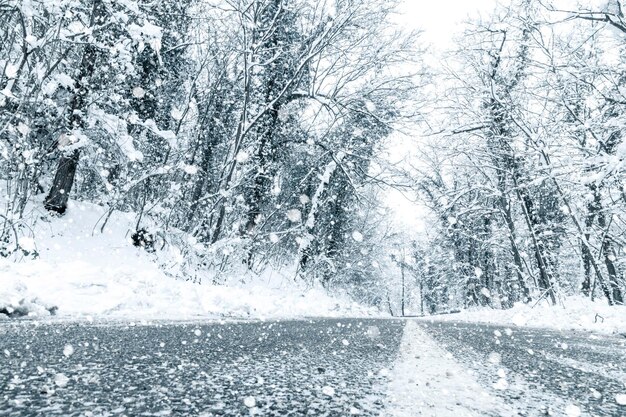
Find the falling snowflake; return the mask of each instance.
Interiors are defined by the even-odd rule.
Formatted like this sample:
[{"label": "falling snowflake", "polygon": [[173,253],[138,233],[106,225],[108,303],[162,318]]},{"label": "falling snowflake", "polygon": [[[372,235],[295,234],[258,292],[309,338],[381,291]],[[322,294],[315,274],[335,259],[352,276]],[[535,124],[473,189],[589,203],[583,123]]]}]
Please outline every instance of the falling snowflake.
[{"label": "falling snowflake", "polygon": [[10,64],[7,64],[5,70],[5,74],[8,79],[13,79],[17,77],[18,72],[18,68],[16,65],[12,64],[8,63]]},{"label": "falling snowflake", "polygon": [[501,362],[501,358],[502,359],[500,354],[496,352],[493,352],[489,354],[488,359],[489,362],[494,364],[498,364]]},{"label": "falling snowflake", "polygon": [[19,123],[17,127],[17,130],[24,136],[28,135],[29,134],[31,130],[27,125],[23,123]]},{"label": "falling snowflake", "polygon": [[170,113],[171,117],[175,120],[178,121],[182,120],[183,116],[183,112],[180,110],[176,108],[172,108],[171,112]]},{"label": "falling snowflake", "polygon": [[368,328],[366,334],[368,337],[373,338],[371,339],[378,338],[380,335],[380,329],[376,326],[368,326]]},{"label": "falling snowflake", "polygon": [[248,161],[250,157],[249,158],[249,154],[245,151],[241,150],[242,151],[239,151],[235,158],[238,163],[242,164]]},{"label": "falling snowflake", "polygon": [[287,211],[286,216],[288,220],[294,223],[300,222],[302,218],[302,214],[300,210],[296,209],[292,209]]},{"label": "falling snowflake", "polygon": [[582,413],[581,410],[578,406],[574,405],[568,405],[565,410],[565,414],[569,417],[577,417],[581,416]]},{"label": "falling snowflake", "polygon": [[184,172],[190,175],[195,175],[199,171],[198,167],[191,165],[184,165],[182,168]]},{"label": "falling snowflake", "polygon": [[255,407],[256,405],[256,401],[255,397],[251,396],[247,397],[243,400],[243,401],[246,407],[251,408]]},{"label": "falling snowflake", "polygon": [[622,406],[626,406],[626,394],[617,394],[615,397],[616,403]]},{"label": "falling snowflake", "polygon": [[335,389],[332,387],[328,386],[324,386],[322,389],[322,392],[323,394],[331,397],[335,395]]},{"label": "falling snowflake", "polygon": [[146,94],[145,90],[141,87],[138,86],[138,87],[133,88],[132,93],[133,97],[137,98],[138,99],[142,99]]},{"label": "falling snowflake", "polygon": [[358,231],[353,231],[352,236],[353,240],[357,242],[362,242],[364,238],[362,234]]},{"label": "falling snowflake", "polygon": [[74,354],[74,349],[72,345],[71,344],[66,344],[68,345],[65,345],[63,350],[63,354],[65,357],[69,357]]},{"label": "falling snowflake", "polygon": [[69,378],[65,375],[62,373],[57,373],[54,377],[54,383],[59,387],[66,387],[69,382]]},{"label": "falling snowflake", "polygon": [[505,378],[501,378],[492,386],[497,390],[504,390],[508,389],[509,385]]}]

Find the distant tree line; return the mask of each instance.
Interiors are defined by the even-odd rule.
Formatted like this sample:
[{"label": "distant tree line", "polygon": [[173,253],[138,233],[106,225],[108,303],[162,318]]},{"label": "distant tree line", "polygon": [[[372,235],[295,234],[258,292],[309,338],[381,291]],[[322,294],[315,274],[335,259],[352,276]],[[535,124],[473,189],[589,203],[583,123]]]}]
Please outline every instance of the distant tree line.
[{"label": "distant tree line", "polygon": [[625,190],[626,74],[626,22],[619,0],[608,1],[603,9],[559,10],[548,2],[516,0],[506,7],[499,7],[489,18],[469,24],[456,49],[446,58],[447,69],[439,72],[440,85],[446,85],[435,112],[446,125],[432,130],[422,149],[422,162],[410,173],[422,202],[429,207],[428,237],[416,243],[417,277],[425,284],[434,309],[452,305],[507,308],[518,302],[533,303],[544,298],[554,304],[563,295],[581,294],[587,297],[604,299],[611,304],[623,304],[626,287],[626,194]]}]

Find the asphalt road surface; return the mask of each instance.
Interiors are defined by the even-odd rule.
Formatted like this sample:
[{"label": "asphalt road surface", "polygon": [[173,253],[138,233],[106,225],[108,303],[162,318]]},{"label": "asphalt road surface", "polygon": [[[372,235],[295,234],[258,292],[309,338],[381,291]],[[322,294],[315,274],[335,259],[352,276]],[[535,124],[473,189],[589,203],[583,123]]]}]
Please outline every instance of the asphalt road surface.
[{"label": "asphalt road surface", "polygon": [[[541,329],[495,326],[455,322],[423,322],[429,333],[443,348],[453,353],[456,359],[475,373],[478,381],[484,386],[490,387],[522,416],[560,415],[571,406],[578,407],[583,416],[605,416],[626,417],[626,406],[617,404],[616,395],[626,393],[626,338],[622,336],[597,335],[583,332],[560,331]],[[570,416],[575,417],[578,412],[570,407]]]},{"label": "asphalt road surface", "polygon": [[233,416],[250,414],[284,416],[317,415],[321,416],[378,415],[382,411],[386,371],[395,359],[403,330],[403,322],[390,320],[329,320],[207,324],[115,325],[0,323],[0,416],[168,416]]},{"label": "asphalt road surface", "polygon": [[[196,323],[143,325],[78,323],[62,324],[10,321],[0,321],[0,416],[237,416],[241,415],[302,416],[384,415],[385,387],[403,335],[403,322],[398,320],[321,319],[308,321]],[[448,322],[421,321],[433,338],[474,374],[477,380],[523,416],[562,415],[567,406],[576,404],[585,415],[606,416],[626,416],[626,408],[615,403],[615,395],[626,392],[626,338],[564,332]]]}]

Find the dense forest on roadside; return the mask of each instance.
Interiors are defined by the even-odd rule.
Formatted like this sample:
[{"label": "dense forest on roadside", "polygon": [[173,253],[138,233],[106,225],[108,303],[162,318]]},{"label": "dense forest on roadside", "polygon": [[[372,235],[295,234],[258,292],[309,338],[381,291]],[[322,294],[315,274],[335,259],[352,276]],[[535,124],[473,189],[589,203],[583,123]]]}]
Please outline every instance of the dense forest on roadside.
[{"label": "dense forest on roadside", "polygon": [[[607,1],[594,8],[576,7],[563,10],[548,1],[517,0],[467,24],[452,51],[433,59],[417,33],[409,33],[396,23],[398,0],[375,0],[0,0],[0,256],[7,258],[34,258],[39,254],[20,242],[24,236],[36,239],[29,226],[41,207],[51,216],[67,216],[72,199],[91,202],[107,209],[93,233],[104,232],[111,214],[117,211],[136,213],[132,240],[153,253],[173,245],[181,251],[187,277],[199,269],[227,274],[242,267],[257,273],[269,268],[290,271],[295,280],[349,292],[361,302],[397,308],[398,303],[431,312],[471,306],[511,307],[515,302],[551,301],[578,294],[623,305],[626,288],[626,200],[624,131],[626,127],[626,21],[619,0]],[[396,226],[388,198],[393,187],[425,207],[424,232]],[[409,144],[404,162],[386,158],[388,149]]]}]

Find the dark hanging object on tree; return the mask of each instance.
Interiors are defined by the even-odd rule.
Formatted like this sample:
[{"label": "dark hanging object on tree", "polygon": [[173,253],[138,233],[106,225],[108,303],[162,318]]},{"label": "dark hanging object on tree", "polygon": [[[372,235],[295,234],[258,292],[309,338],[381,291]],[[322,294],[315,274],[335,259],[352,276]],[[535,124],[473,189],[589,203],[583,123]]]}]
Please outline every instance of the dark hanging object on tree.
[{"label": "dark hanging object on tree", "polygon": [[141,228],[131,235],[132,242],[134,246],[144,248],[148,252],[155,252],[154,244],[155,242],[154,235],[148,232],[145,228]]}]

